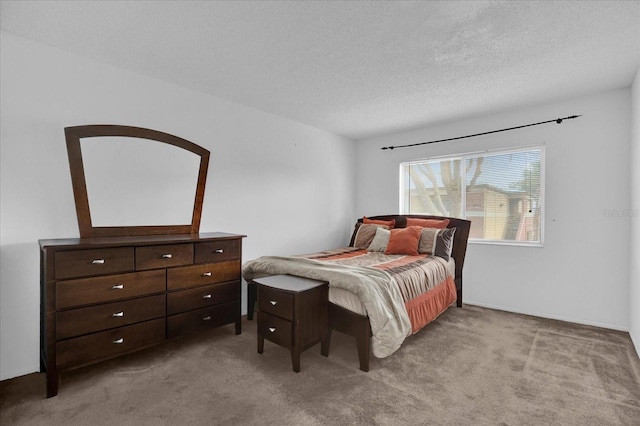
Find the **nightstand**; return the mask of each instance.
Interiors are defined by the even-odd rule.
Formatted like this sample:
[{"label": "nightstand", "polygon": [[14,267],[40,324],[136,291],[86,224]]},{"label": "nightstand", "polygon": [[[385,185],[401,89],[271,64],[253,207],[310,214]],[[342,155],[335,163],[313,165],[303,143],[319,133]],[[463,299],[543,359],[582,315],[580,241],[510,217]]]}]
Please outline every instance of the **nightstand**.
[{"label": "nightstand", "polygon": [[257,286],[258,305],[257,328],[257,347],[258,353],[263,354],[265,339],[291,350],[292,369],[296,372],[300,371],[300,353],[320,342],[322,356],[328,356],[330,336],[328,326],[328,282],[287,275],[278,275],[252,280]]}]

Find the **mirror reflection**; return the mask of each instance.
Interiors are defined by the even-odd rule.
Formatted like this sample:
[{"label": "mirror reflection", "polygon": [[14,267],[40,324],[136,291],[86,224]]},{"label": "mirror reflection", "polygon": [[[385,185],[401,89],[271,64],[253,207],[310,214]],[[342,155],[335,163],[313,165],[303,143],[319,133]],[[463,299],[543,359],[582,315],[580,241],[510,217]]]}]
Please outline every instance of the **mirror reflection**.
[{"label": "mirror reflection", "polygon": [[80,141],[91,219],[93,227],[164,225],[170,223],[187,225],[191,223],[198,178],[200,156],[181,148],[168,144],[140,138],[130,137],[111,136],[83,138]]}]

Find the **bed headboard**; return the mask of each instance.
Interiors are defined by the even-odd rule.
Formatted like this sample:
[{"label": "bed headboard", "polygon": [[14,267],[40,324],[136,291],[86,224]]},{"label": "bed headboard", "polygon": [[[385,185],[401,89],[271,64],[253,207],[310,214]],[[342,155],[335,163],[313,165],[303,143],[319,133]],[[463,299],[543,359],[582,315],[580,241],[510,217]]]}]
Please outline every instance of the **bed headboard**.
[{"label": "bed headboard", "polygon": [[[466,252],[471,222],[467,220],[457,218],[425,215],[410,214],[406,215],[389,215],[367,216],[367,218],[377,220],[395,220],[395,228],[406,228],[406,218],[439,219],[449,219],[448,228],[455,228],[452,256],[454,258],[456,267],[455,278],[458,299],[457,303],[458,307],[462,305],[462,273]],[[362,217],[357,221],[362,223]]]}]

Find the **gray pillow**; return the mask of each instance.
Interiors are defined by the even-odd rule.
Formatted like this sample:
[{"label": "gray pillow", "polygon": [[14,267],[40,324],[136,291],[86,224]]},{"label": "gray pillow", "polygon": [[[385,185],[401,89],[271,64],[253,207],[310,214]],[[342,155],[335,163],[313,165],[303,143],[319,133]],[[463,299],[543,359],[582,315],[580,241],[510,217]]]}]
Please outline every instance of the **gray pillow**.
[{"label": "gray pillow", "polygon": [[455,232],[455,228],[436,229],[434,228],[423,228],[419,242],[418,251],[419,253],[437,256],[442,258],[448,261],[451,256],[453,245],[453,239]]},{"label": "gray pillow", "polygon": [[389,242],[390,236],[391,231],[390,230],[379,227],[376,231],[375,235],[371,243],[368,248],[369,251],[381,252],[385,252],[386,249]]},{"label": "gray pillow", "polygon": [[351,246],[363,249],[366,249],[371,243],[375,235],[377,229],[380,228],[388,229],[388,227],[386,226],[374,224],[367,224],[357,223],[352,237],[352,241]]}]

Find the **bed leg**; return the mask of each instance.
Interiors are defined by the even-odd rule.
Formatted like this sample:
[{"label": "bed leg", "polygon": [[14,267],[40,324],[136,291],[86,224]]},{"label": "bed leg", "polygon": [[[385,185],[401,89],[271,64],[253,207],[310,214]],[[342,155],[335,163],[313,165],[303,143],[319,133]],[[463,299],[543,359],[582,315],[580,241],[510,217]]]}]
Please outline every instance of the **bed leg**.
[{"label": "bed leg", "polygon": [[369,364],[371,347],[370,338],[370,332],[360,333],[356,338],[356,342],[358,355],[360,366],[360,370],[367,372],[369,371]]},{"label": "bed leg", "polygon": [[257,298],[257,285],[252,281],[247,281],[247,320],[253,320],[254,310],[255,312],[255,306]]}]

